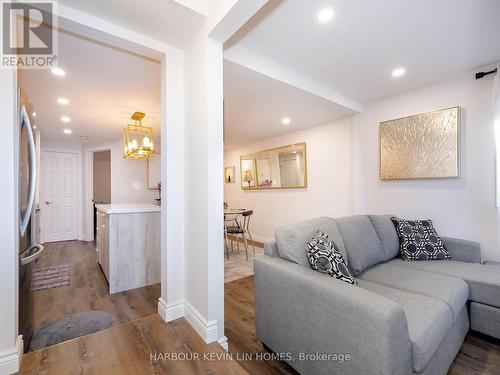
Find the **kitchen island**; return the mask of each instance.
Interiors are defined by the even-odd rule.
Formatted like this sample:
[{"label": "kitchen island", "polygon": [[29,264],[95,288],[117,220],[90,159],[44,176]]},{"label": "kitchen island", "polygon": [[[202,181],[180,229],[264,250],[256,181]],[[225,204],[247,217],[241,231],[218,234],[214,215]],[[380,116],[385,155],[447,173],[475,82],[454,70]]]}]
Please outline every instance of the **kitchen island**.
[{"label": "kitchen island", "polygon": [[108,282],[110,293],[115,293],[161,282],[160,251],[160,219],[161,207],[150,204],[105,204],[96,206],[97,210],[97,224],[96,247],[98,254],[98,262]]}]

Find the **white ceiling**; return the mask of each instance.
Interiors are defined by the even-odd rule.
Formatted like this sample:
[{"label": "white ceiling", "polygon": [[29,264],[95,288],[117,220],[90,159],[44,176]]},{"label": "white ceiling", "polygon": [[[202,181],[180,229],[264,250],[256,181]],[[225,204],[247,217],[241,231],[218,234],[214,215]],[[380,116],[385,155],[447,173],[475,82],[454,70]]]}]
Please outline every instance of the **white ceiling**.
[{"label": "white ceiling", "polygon": [[[263,11],[238,33],[225,46],[236,44],[271,59],[332,88],[356,101],[363,103],[450,78],[460,72],[500,60],[500,1],[496,0],[376,0],[293,0],[279,1],[271,0]],[[325,6],[331,6],[336,14],[331,22],[322,24],[317,21],[317,12]],[[393,69],[400,66],[406,68],[407,74],[399,79],[392,78],[391,73]]]},{"label": "white ceiling", "polygon": [[[153,126],[156,135],[159,135],[160,123],[160,98],[161,92],[160,81],[161,71],[159,62],[152,60],[66,33],[62,31],[59,35],[59,65],[67,74],[63,77],[56,76],[49,70],[19,70],[20,83],[31,98],[37,115],[36,123],[44,139],[71,141],[81,141],[79,135],[89,136],[87,142],[106,141],[123,137],[123,129],[134,111],[146,112],[143,125]],[[57,103],[58,96],[69,99],[69,105],[63,106]],[[71,123],[63,123],[60,119],[62,115],[71,117]],[[62,133],[65,128],[70,129],[74,132],[70,135]]]},{"label": "white ceiling", "polygon": [[205,20],[204,16],[188,8],[173,0],[149,0],[145,1],[131,0],[58,0],[58,3],[75,9],[93,16],[121,26],[146,36],[171,45],[178,48],[184,48],[190,39]]},{"label": "white ceiling", "polygon": [[[233,63],[224,61],[224,96],[225,118],[225,149],[227,150],[263,139],[280,135],[324,123],[350,115],[352,111],[332,102],[258,73]],[[291,124],[285,125],[280,121],[285,117],[291,118]]]}]

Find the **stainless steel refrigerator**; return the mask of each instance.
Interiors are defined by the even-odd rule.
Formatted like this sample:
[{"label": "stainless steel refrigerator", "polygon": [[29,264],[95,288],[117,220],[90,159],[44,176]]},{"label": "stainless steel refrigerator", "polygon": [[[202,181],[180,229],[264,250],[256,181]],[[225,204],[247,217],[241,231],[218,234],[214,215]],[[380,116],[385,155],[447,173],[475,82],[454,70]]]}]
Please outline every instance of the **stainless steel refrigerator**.
[{"label": "stainless steel refrigerator", "polygon": [[32,222],[39,222],[32,218],[39,213],[35,210],[35,199],[37,175],[37,156],[33,126],[34,126],[33,106],[25,92],[18,86],[19,130],[19,207],[20,212],[19,217],[20,221],[19,228],[19,332],[23,337],[25,352],[28,347],[33,333],[33,296],[31,292],[31,279],[33,266],[43,250],[42,246],[33,240],[38,237]]}]

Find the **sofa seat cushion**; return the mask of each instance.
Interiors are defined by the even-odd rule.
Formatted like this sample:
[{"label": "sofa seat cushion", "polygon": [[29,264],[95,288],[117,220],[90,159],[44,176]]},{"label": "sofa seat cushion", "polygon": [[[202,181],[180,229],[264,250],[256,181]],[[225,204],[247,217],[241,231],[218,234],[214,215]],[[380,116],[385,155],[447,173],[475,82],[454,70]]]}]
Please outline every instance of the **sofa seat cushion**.
[{"label": "sofa seat cushion", "polygon": [[407,320],[409,335],[411,343],[413,368],[414,372],[420,372],[424,370],[452,326],[452,316],[451,311],[446,304],[436,299],[418,294],[410,293],[378,284],[361,280],[359,285],[363,288],[383,296],[396,302],[401,305],[404,310]]},{"label": "sofa seat cushion", "polygon": [[[394,263],[391,262],[378,265],[360,275],[359,278],[368,281],[374,282],[385,286],[420,295],[434,298],[443,302],[450,308],[452,315],[452,322],[456,319],[467,301],[469,293],[469,289],[466,283],[462,279],[414,269],[392,264]],[[417,262],[406,262],[409,263],[419,263]]]},{"label": "sofa seat cushion", "polygon": [[339,231],[343,238],[347,254],[349,267],[355,277],[368,268],[380,263],[385,262],[385,255],[383,247],[378,235],[370,219],[364,215],[359,215],[340,218],[336,219],[337,224]]},{"label": "sofa seat cushion", "polygon": [[469,263],[454,261],[433,261],[411,262],[406,262],[399,258],[390,261],[389,264],[412,269],[460,278],[464,280],[469,286],[469,299],[473,301],[478,302],[497,307],[500,307],[500,265],[490,264]]},{"label": "sofa seat cushion", "polygon": [[343,240],[338,230],[335,219],[327,217],[321,217],[294,224],[278,227],[275,231],[275,237],[279,256],[282,258],[309,268],[310,267],[306,252],[306,244],[320,231],[328,234],[330,239],[334,241],[336,247],[347,262],[348,260]]}]

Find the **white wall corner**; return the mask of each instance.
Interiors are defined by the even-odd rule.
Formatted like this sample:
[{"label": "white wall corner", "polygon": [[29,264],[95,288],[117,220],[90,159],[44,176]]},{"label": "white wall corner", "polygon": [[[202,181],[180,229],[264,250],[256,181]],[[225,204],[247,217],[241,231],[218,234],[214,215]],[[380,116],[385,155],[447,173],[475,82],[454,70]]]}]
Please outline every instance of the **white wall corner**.
[{"label": "white wall corner", "polygon": [[250,20],[269,0],[255,0],[251,1],[245,0],[235,1],[237,2],[226,1],[226,6],[230,5],[229,10],[223,6],[219,6],[221,9],[216,10],[216,13],[223,13],[222,19],[218,19],[216,15],[215,18],[210,20],[215,23],[211,29],[209,33],[209,37],[221,43],[225,42],[232,36]]},{"label": "white wall corner", "polygon": [[214,342],[218,340],[218,329],[216,320],[208,321],[190,304],[186,301],[184,304],[184,313],[185,318],[202,338],[207,344]]},{"label": "white wall corner", "polygon": [[318,96],[331,102],[339,105],[354,113],[358,113],[363,111],[363,105],[359,102],[354,100],[326,85],[300,73],[272,59],[268,58],[240,45],[234,45],[224,50],[224,59],[276,80]]},{"label": "white wall corner", "polygon": [[181,301],[168,305],[164,299],[160,297],[158,301],[158,312],[159,314],[165,322],[168,322],[184,317],[185,311],[184,305],[184,301]]},{"label": "white wall corner", "polygon": [[228,352],[228,340],[226,336],[224,336],[217,340],[217,341],[220,346],[227,352]]},{"label": "white wall corner", "polygon": [[16,341],[16,347],[11,350],[5,351],[0,354],[0,374],[13,374],[19,371],[23,353],[23,342],[21,334]]}]

